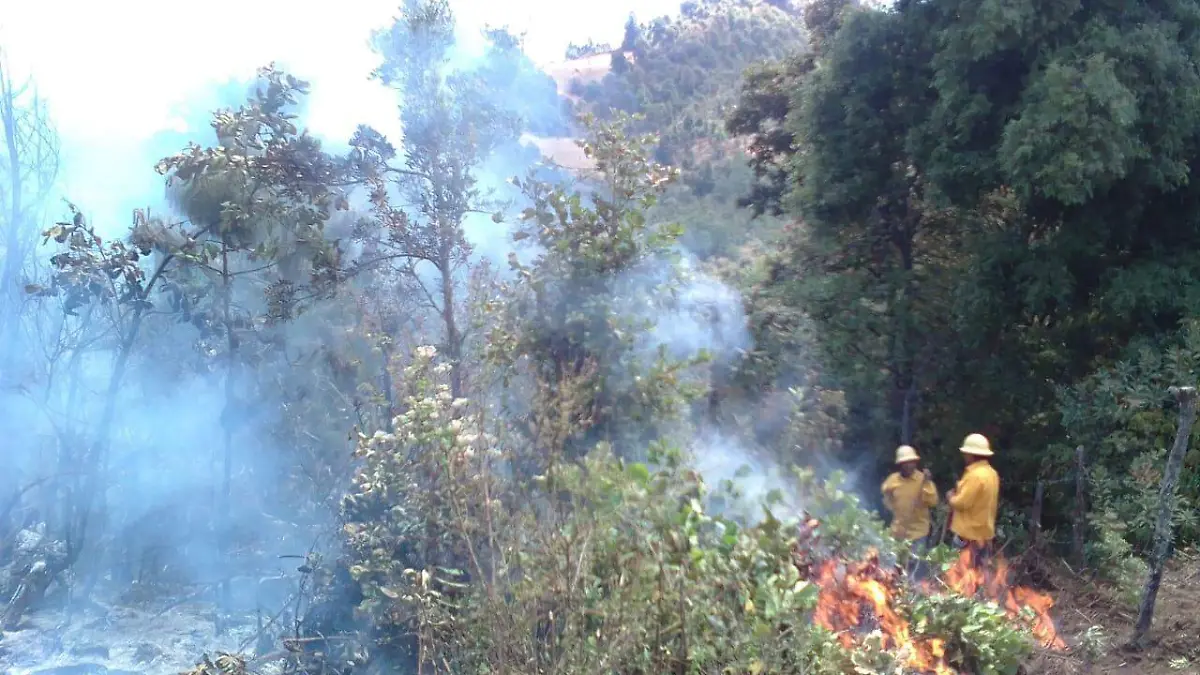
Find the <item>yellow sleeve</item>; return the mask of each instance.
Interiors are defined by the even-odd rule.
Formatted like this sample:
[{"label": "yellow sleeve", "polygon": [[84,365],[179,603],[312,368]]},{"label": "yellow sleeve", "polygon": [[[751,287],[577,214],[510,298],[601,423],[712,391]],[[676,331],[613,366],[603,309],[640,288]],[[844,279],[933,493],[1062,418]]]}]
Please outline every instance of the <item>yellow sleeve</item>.
[{"label": "yellow sleeve", "polygon": [[938,494],[936,486],[932,480],[926,480],[923,486],[922,495],[922,501],[925,506],[932,507],[938,503]]},{"label": "yellow sleeve", "polygon": [[894,500],[892,490],[895,486],[896,482],[896,475],[892,474],[885,480],[881,487],[881,490],[883,498],[883,503],[886,509],[891,512],[894,512]]},{"label": "yellow sleeve", "polygon": [[974,502],[978,499],[984,487],[979,477],[972,474],[968,474],[961,479],[956,489],[954,496],[948,499],[948,503],[953,509],[957,511],[969,509]]}]

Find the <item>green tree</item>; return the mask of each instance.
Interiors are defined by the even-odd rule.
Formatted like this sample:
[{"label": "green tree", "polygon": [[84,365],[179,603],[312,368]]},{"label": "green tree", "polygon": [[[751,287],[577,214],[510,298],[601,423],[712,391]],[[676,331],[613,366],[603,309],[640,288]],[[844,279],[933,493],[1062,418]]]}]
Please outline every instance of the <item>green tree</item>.
[{"label": "green tree", "polygon": [[[675,361],[644,339],[655,320],[655,308],[665,310],[680,270],[675,266],[671,248],[682,232],[676,224],[652,224],[645,215],[677,173],[648,159],[653,137],[627,135],[625,117],[596,125],[582,148],[595,163],[598,184],[595,190],[567,192],[560,187],[530,179],[519,183],[530,202],[514,239],[535,243],[540,254],[528,266],[509,256],[517,280],[507,286],[504,306],[487,343],[492,362],[508,369],[527,359],[532,369],[535,408],[560,411],[547,417],[554,425],[531,423],[527,428],[536,443],[577,457],[601,439],[622,448],[645,446],[643,433],[677,414],[683,401],[680,379],[689,363]],[[566,396],[566,387],[582,398]]]},{"label": "green tree", "polygon": [[641,30],[636,20],[635,16],[631,13],[627,19],[624,28],[623,39],[619,49],[622,51],[633,51],[637,49],[641,34]]},{"label": "green tree", "polygon": [[[820,30],[842,14],[832,9],[823,13],[810,12],[810,34],[831,36],[814,45],[813,54],[750,74],[739,106],[727,124],[732,131],[752,134],[758,182],[748,200],[759,212],[784,209],[805,215],[805,227],[793,229],[769,294],[803,308],[822,334],[823,360],[849,395],[869,444],[913,443],[923,394],[932,388],[947,341],[938,314],[947,296],[943,281],[955,266],[952,234],[957,220],[928,202],[927,182],[903,145],[904,134],[926,105],[919,70],[905,66],[918,61],[919,45],[899,42],[885,13],[853,12],[843,32],[833,39],[836,29]],[[897,102],[881,111],[877,102],[889,98]],[[856,134],[841,131],[854,123]]]},{"label": "green tree", "polygon": [[791,164],[794,152],[795,135],[789,124],[795,92],[800,85],[803,76],[813,69],[815,62],[811,54],[756,66],[746,71],[738,102],[725,122],[726,130],[732,135],[750,138],[748,164],[753,168],[755,180],[748,194],[738,200],[738,206],[751,207],[755,215],[769,214],[778,216],[784,213],[783,199],[790,193],[793,181]]},{"label": "green tree", "polygon": [[[62,295],[66,313],[99,306],[109,313],[115,343],[113,364],[90,448],[80,460],[86,474],[85,489],[70,533],[75,561],[95,511],[103,512],[112,434],[134,350],[146,325],[144,320],[155,308],[197,328],[199,344],[223,364],[226,404],[222,417],[224,439],[221,508],[228,529],[234,433],[237,416],[251,396],[239,392],[239,373],[246,355],[241,344],[266,321],[285,321],[295,316],[306,299],[323,296],[337,278],[337,255],[322,231],[330,213],[347,202],[333,186],[341,181],[338,164],[322,152],[316,141],[296,128],[290,109],[306,91],[306,84],[269,66],[259,71],[261,87],[244,107],[215,113],[213,123],[219,145],[204,147],[194,144],[157,165],[189,224],[167,222],[138,213],[127,240],[104,241],[74,206],[73,218],[46,231],[62,248],[51,258],[52,274],[48,288],[34,291]],[[249,306],[263,305],[261,288],[267,287],[265,318],[235,301],[237,279],[254,276]]]},{"label": "green tree", "polygon": [[[768,150],[784,144],[778,121],[793,134],[795,151],[766,154],[768,185],[773,167],[787,166],[790,199],[783,207],[806,220],[804,235],[849,265],[821,284],[848,307],[871,291],[848,281],[858,276],[889,300],[887,326],[861,319],[862,312],[839,313],[837,330],[821,332],[836,354],[844,345],[892,344],[872,361],[904,365],[916,352],[935,367],[922,374],[924,443],[951,443],[968,430],[985,431],[1006,452],[1010,490],[1028,489],[1026,480],[1047,469],[1043,448],[1062,438],[1054,387],[1074,383],[1123,357],[1127,345],[1169,340],[1184,317],[1194,315],[1198,269],[1191,253],[1200,231],[1190,208],[1193,187],[1187,179],[1196,147],[1195,105],[1200,79],[1190,35],[1199,19],[1188,8],[1137,2],[1117,7],[1059,4],[900,2],[891,10],[814,6],[811,13],[836,19],[814,33],[817,70],[787,82],[767,75],[747,98],[738,129],[750,129]],[[886,271],[898,270],[911,281],[923,269],[939,290],[930,293]],[[799,264],[786,264],[780,280],[800,275]],[[908,244],[930,260],[906,262]],[[791,301],[806,308],[812,297],[797,293]],[[956,221],[947,228],[928,228],[948,217]],[[889,241],[895,257],[881,255]]]},{"label": "green tree", "polygon": [[[464,221],[471,213],[486,213],[489,203],[478,184],[477,170],[498,146],[516,138],[521,117],[506,106],[506,97],[495,94],[487,71],[452,71],[450,61],[456,21],[445,0],[406,0],[402,13],[390,28],[375,33],[372,44],[383,62],[372,75],[401,95],[400,118],[404,134],[400,164],[393,163],[397,153],[393,146],[376,131],[361,126],[351,141],[370,193],[378,230],[370,233],[365,268],[390,263],[442,324],[442,354],[451,365],[453,395],[461,396],[465,388],[463,302],[460,291],[470,265],[472,249],[464,230]],[[494,48],[512,54],[513,45],[502,39]]]},{"label": "green tree", "polygon": [[[238,302],[238,280],[254,277],[253,291],[266,284],[266,321],[289,321],[299,312],[306,297],[323,296],[337,280],[338,256],[332,242],[324,236],[324,227],[335,206],[348,207],[345,198],[333,186],[342,181],[337,163],[321,151],[318,141],[296,127],[291,109],[307,91],[307,84],[267,66],[258,73],[262,86],[247,105],[235,111],[217,112],[212,123],[219,144],[205,149],[193,144],[182,153],[162,160],[157,167],[196,230],[187,234],[189,250],[178,255],[167,289],[184,318],[200,329],[200,344],[223,359],[225,408],[221,420],[223,443],[221,491],[221,530],[230,528],[234,443],[239,414],[251,400],[242,370],[246,361],[243,344],[263,325],[252,304]],[[229,607],[228,584],[222,584],[224,604]]]}]

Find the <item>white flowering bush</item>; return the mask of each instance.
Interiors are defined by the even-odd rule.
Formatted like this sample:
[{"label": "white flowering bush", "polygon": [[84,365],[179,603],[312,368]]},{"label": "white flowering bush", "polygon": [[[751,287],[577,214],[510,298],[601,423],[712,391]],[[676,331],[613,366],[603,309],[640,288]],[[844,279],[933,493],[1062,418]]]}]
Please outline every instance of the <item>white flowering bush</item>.
[{"label": "white flowering bush", "polygon": [[500,456],[490,435],[483,432],[481,414],[471,410],[466,399],[454,399],[445,380],[449,367],[435,362],[435,347],[417,347],[412,362],[403,373],[407,396],[401,401],[406,411],[394,418],[391,432],[378,431],[371,435],[360,434],[356,455],[361,462],[350,493],[343,500],[344,533],[354,561],[349,572],[360,585],[365,598],[359,609],[378,630],[384,644],[403,650],[413,644],[413,627],[431,631],[438,625],[435,609],[439,586],[449,595],[480,574],[488,564],[486,552],[474,546],[486,533],[483,528],[503,516],[492,465]]}]

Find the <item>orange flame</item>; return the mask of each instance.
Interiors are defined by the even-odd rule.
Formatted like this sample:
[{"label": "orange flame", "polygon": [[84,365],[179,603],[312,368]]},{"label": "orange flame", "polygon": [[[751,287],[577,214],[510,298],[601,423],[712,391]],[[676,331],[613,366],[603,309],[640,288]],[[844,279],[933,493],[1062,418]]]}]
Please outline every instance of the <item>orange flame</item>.
[{"label": "orange flame", "polygon": [[[864,561],[847,563],[829,559],[813,567],[812,578],[821,590],[814,616],[815,623],[835,633],[844,647],[851,648],[863,632],[878,632],[882,637],[883,647],[897,654],[907,666],[919,672],[952,675],[957,672],[945,661],[945,642],[939,639],[912,635],[908,622],[897,612],[895,600],[901,581],[899,572],[882,568],[876,555],[872,554]],[[999,559],[993,570],[977,564],[970,549],[963,551],[941,580],[946,590],[997,602],[1010,616],[1023,620],[1022,611],[1027,608],[1033,612],[1032,634],[1044,647],[1063,650],[1066,645],[1057,634],[1049,612],[1054,603],[1051,597],[1029,588],[1008,586],[1009,569],[1006,561]],[[936,592],[929,584],[922,584],[920,590],[927,593]]]},{"label": "orange flame", "polygon": [[1024,608],[1031,609],[1034,617],[1031,631],[1042,646],[1054,649],[1065,649],[1065,643],[1057,633],[1050,612],[1054,605],[1053,597],[1023,586],[1009,587],[1008,580],[1010,572],[1007,560],[997,557],[995,568],[989,569],[984,565],[978,564],[971,549],[964,549],[956,562],[945,574],[944,581],[949,588],[965,596],[976,596],[982,594],[983,599],[994,601],[1012,617],[1019,617]]}]

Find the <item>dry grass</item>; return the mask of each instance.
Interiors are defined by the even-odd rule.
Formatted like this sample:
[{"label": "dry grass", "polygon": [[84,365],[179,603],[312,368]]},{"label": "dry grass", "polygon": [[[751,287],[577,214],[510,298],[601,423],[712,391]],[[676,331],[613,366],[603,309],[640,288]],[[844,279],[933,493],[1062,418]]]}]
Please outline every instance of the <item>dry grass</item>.
[{"label": "dry grass", "polygon": [[[601,80],[610,71],[612,54],[607,52],[582,58],[548,64],[542,68],[555,82],[558,95],[577,103],[580,99],[570,93],[572,83],[589,84]],[[576,143],[577,139],[569,137],[543,137],[526,133],[521,136],[521,142],[534,145],[546,159],[571,171],[580,172],[593,170],[595,164]],[[626,52],[626,57],[632,61],[634,57],[631,52]]]},{"label": "dry grass", "polygon": [[[611,69],[612,52],[607,52],[582,58],[547,64],[543,69],[555,82],[559,95],[577,102],[578,98],[570,93],[572,82],[578,82],[585,85],[600,81]],[[627,51],[623,53],[630,63],[635,62],[635,56],[631,51]]]},{"label": "dry grass", "polygon": [[1100,626],[1110,643],[1106,654],[1089,668],[1078,655],[1042,653],[1034,657],[1027,670],[1030,674],[1049,675],[1089,673],[1093,675],[1159,675],[1200,674],[1200,555],[1180,553],[1167,570],[1158,598],[1154,622],[1144,649],[1135,652],[1125,647],[1132,634],[1137,610],[1118,600],[1113,590],[1093,580],[1080,576],[1061,563],[1052,564],[1050,574],[1056,605],[1054,610],[1060,633],[1069,644],[1075,644],[1090,626]]}]

